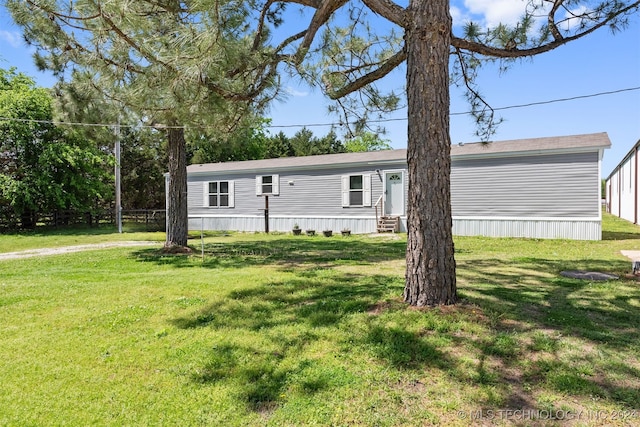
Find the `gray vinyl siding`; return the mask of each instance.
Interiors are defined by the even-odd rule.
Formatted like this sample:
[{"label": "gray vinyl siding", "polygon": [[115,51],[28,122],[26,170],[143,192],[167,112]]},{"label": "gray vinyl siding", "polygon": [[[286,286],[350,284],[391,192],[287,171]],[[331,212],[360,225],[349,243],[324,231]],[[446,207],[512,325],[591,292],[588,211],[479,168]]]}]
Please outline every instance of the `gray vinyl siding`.
[{"label": "gray vinyl siding", "polygon": [[559,218],[576,217],[598,217],[598,152],[582,153],[475,159],[453,161],[451,181],[452,215],[459,217],[555,217]]},{"label": "gray vinyl siding", "polygon": [[[453,160],[451,182],[452,213],[454,217],[589,217],[597,216],[598,160],[598,152],[584,153]],[[384,170],[399,170],[398,164],[387,167],[376,166],[381,172],[381,177],[371,167],[319,169],[307,172],[272,172],[279,175],[280,195],[269,197],[270,216],[369,217],[376,215],[374,205],[383,192]],[[255,180],[257,175],[269,174],[262,171],[258,173],[233,173],[209,175],[190,175],[188,179],[188,203],[190,216],[208,215],[225,216],[260,216],[264,207],[264,197],[256,197]],[[343,207],[341,196],[341,176],[357,174],[371,174],[371,207]],[[206,181],[235,181],[234,208],[215,208],[203,207],[203,192]],[[405,191],[405,205],[408,195],[407,176],[405,167],[404,181]]]},{"label": "gray vinyl siding", "polygon": [[[272,172],[279,175],[279,196],[269,196],[269,208],[271,216],[339,216],[368,217],[375,216],[374,204],[383,191],[383,183],[376,171],[366,166],[355,168],[323,169],[306,172]],[[250,216],[261,215],[265,202],[264,197],[257,196],[255,181],[257,175],[267,175],[272,173],[261,172],[248,174],[192,175],[188,177],[188,207],[190,216],[207,215]],[[357,207],[342,207],[342,175],[370,174],[371,178],[371,206]],[[203,193],[205,183],[211,181],[228,181],[235,181],[235,208],[213,208],[203,207]]]},{"label": "gray vinyl siding", "polygon": [[[189,167],[188,188],[189,227],[193,230],[220,230],[263,231],[265,227],[263,213],[265,198],[256,195],[256,177],[260,175],[279,175],[279,196],[269,196],[269,226],[271,231],[289,232],[295,223],[303,229],[331,230],[351,229],[352,233],[371,233],[376,231],[376,210],[374,205],[383,194],[385,171],[404,171],[405,214],[400,217],[400,230],[406,232],[406,205],[408,198],[408,175],[403,153],[350,153],[342,155],[311,156],[302,158],[271,159],[223,164],[193,165]],[[584,146],[558,147],[559,142],[552,139],[532,149],[529,143],[511,142],[504,144],[494,143],[488,146],[452,146],[451,195],[454,234],[506,237],[560,238],[596,240],[601,238],[599,160],[605,140],[601,145],[588,152]],[[343,207],[342,176],[366,174],[371,178],[371,207]],[[234,208],[204,207],[204,185],[211,181],[234,181]],[[522,144],[531,150],[521,151]]]}]

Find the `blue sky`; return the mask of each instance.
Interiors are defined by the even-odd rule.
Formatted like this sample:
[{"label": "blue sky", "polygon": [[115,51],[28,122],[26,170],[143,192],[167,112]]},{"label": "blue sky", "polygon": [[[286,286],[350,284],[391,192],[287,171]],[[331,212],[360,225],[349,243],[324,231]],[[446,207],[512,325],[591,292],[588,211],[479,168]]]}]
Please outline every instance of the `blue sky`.
[{"label": "blue sky", "polygon": [[[570,43],[551,52],[514,64],[508,72],[500,74],[494,67],[487,67],[481,73],[479,82],[482,93],[494,108],[571,98],[640,87],[640,17],[635,17],[625,31],[612,35],[608,29],[602,29],[582,39]],[[618,93],[521,108],[508,109],[498,112],[504,120],[493,139],[501,140],[600,132],[608,132],[613,147],[604,153],[602,172],[605,178],[640,138],[640,89]],[[272,118],[272,134],[281,130],[290,135],[300,129],[299,125],[310,125],[337,122],[336,117],[327,113],[328,102],[317,89],[310,88],[293,80],[287,83],[287,99],[273,105],[268,115]],[[20,71],[34,77],[39,85],[49,87],[55,82],[51,75],[37,71],[33,65],[32,52],[24,43],[18,28],[14,26],[7,11],[0,5],[0,68],[16,67]],[[456,25],[470,18],[489,25],[499,22],[513,22],[521,12],[525,2],[517,0],[454,0],[450,9]],[[406,110],[399,110],[388,117],[396,120],[385,124],[387,137],[394,148],[406,148]],[[451,119],[451,137],[453,143],[476,141],[474,124],[471,116],[452,114]],[[461,113],[469,111],[461,92],[451,88],[451,113]],[[318,136],[326,134],[330,126],[307,126]],[[396,72],[389,80],[397,80],[397,87],[401,87],[404,79],[402,72]]]}]

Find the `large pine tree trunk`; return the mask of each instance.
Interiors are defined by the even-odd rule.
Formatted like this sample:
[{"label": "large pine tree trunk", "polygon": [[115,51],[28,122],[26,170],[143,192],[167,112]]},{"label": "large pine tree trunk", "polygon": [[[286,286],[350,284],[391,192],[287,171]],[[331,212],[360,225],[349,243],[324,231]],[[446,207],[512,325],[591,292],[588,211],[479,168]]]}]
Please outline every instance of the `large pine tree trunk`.
[{"label": "large pine tree trunk", "polygon": [[183,128],[168,128],[168,137],[169,171],[167,227],[165,248],[171,248],[177,246],[183,247],[187,246],[188,230],[187,195],[186,152],[186,146]]},{"label": "large pine tree trunk", "polygon": [[404,300],[414,306],[427,306],[456,303],[456,280],[451,211],[450,187],[449,80],[448,72],[451,25],[448,0],[411,0],[410,6],[412,21],[406,33],[407,63],[408,141],[409,196],[408,205],[408,242],[406,255],[407,267]]}]

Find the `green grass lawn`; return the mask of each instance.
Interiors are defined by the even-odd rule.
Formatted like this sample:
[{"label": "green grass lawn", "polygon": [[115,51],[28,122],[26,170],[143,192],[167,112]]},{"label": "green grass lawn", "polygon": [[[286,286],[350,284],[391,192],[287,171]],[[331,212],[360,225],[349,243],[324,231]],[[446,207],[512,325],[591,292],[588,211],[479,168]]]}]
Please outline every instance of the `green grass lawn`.
[{"label": "green grass lawn", "polygon": [[[573,420],[574,425],[602,425],[605,418],[614,425],[640,424],[640,283],[630,276],[631,262],[620,255],[619,250],[640,250],[640,228],[607,215],[603,242],[463,237],[455,238],[460,305],[419,310],[402,304],[405,236],[375,238],[240,234],[206,237],[203,260],[199,238],[193,240],[194,255],[161,256],[155,248],[121,248],[0,262],[0,425],[19,426],[68,425],[203,425],[221,426],[340,425],[548,425],[548,414]],[[74,232],[0,235],[0,253],[30,248],[122,240],[163,240],[161,235]],[[620,274],[621,280],[596,282],[567,279],[558,273],[576,268]],[[532,409],[522,421],[522,414],[502,410]]]},{"label": "green grass lawn", "polygon": [[58,247],[122,241],[153,241],[164,242],[166,234],[158,232],[126,232],[121,234],[117,233],[113,227],[109,226],[86,228],[47,229],[32,231],[9,233],[0,233],[0,253],[14,252],[34,249]]}]

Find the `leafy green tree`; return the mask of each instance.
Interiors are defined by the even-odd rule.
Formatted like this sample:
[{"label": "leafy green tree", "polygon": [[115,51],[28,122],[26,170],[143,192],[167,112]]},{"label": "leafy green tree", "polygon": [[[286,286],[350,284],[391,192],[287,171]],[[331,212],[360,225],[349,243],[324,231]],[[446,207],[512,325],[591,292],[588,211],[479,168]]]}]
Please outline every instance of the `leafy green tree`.
[{"label": "leafy green tree", "polygon": [[0,121],[0,203],[4,219],[19,218],[23,227],[35,227],[38,214],[64,210],[91,211],[109,196],[110,189],[105,183],[105,166],[108,162],[107,158],[91,144],[74,132],[51,125],[53,115],[52,98],[47,89],[37,87],[32,79],[14,69],[8,71],[0,69]]},{"label": "leafy green tree", "polygon": [[377,133],[369,132],[362,132],[362,133],[345,141],[344,145],[346,152],[362,152],[373,151],[388,150],[392,149],[388,141],[381,138]]},{"label": "leafy green tree", "polygon": [[39,123],[31,120],[47,121],[51,116],[51,104],[49,95],[45,89],[35,87],[34,81],[22,73],[17,73],[15,69],[8,70],[0,70],[0,117],[9,119],[0,121],[0,158],[2,162],[0,172],[0,199],[5,219],[17,215],[26,227],[35,226],[35,215],[38,208],[39,199],[34,174],[37,170],[39,155],[47,142],[55,140],[57,132],[53,126],[47,123]]},{"label": "leafy green tree", "polygon": [[188,226],[186,190],[186,147],[185,130],[205,126],[224,134],[233,130],[243,116],[259,111],[277,92],[276,62],[271,59],[265,61],[263,40],[251,40],[247,20],[253,5],[231,0],[203,0],[195,2],[144,0],[135,1],[121,0],[98,2],[91,0],[52,1],[18,0],[5,0],[15,22],[22,27],[25,38],[37,48],[36,63],[42,68],[51,69],[63,79],[73,73],[78,88],[85,87],[87,93],[97,90],[122,108],[127,108],[166,134],[169,171],[167,248],[186,246]]},{"label": "leafy green tree", "polygon": [[[457,298],[450,192],[450,179],[449,86],[452,81],[468,89],[468,97],[480,127],[479,131],[486,139],[490,136],[495,123],[491,108],[483,100],[473,82],[479,67],[489,61],[511,61],[544,53],[603,28],[618,29],[624,27],[630,17],[636,16],[640,1],[570,0],[527,0],[521,21],[513,27],[501,24],[493,28],[481,28],[475,23],[468,23],[461,34],[454,34],[449,0],[410,0],[406,3],[387,0],[288,0],[262,2],[255,40],[265,40],[279,21],[270,20],[275,12],[283,21],[287,17],[280,12],[288,6],[302,7],[303,13],[295,15],[295,30],[282,36],[283,41],[276,45],[280,59],[313,84],[320,86],[330,98],[336,100],[338,110],[346,114],[362,113],[355,130],[362,130],[369,114],[385,113],[396,107],[400,98],[397,93],[385,93],[375,84],[386,77],[398,79],[394,71],[406,63],[405,90],[408,114],[408,235],[406,280],[404,298],[409,304],[419,306],[455,303]],[[371,14],[387,22],[371,23]],[[304,30],[300,31],[300,21],[308,16]]]}]

